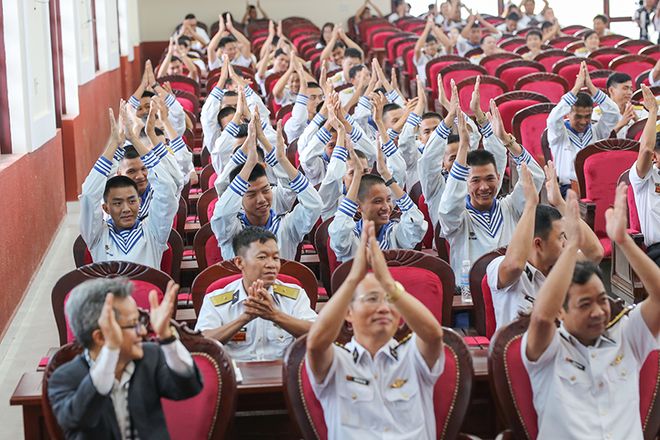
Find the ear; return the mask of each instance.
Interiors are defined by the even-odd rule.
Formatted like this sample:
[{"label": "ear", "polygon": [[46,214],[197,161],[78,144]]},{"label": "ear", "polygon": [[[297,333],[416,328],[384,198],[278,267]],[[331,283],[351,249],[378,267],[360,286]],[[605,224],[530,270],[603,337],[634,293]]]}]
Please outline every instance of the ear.
[{"label": "ear", "polygon": [[543,248],[542,250],[543,240],[539,237],[535,237],[533,241],[533,243],[534,249],[538,251],[538,252],[542,252]]},{"label": "ear", "polygon": [[362,204],[358,199],[357,203],[358,205],[357,212],[363,213],[361,212],[363,212],[362,208]]},{"label": "ear", "polygon": [[243,257],[239,255],[234,258],[234,263],[238,269],[242,271],[245,266],[245,261]]},{"label": "ear", "polygon": [[102,331],[99,329],[97,329],[93,331],[92,336],[93,341],[95,345],[102,348],[105,343],[104,337]]},{"label": "ear", "polygon": [[102,206],[103,210],[106,214],[110,215],[108,208],[106,203],[103,203]]},{"label": "ear", "polygon": [[352,314],[352,305],[347,308],[347,309],[345,317],[345,320],[350,323],[353,323]]}]

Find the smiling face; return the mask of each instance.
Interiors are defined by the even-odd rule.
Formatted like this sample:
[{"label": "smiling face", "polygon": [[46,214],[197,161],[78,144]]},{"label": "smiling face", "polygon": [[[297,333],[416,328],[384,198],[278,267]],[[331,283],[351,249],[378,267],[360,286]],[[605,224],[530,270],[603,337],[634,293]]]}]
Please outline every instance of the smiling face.
[{"label": "smiling face", "polygon": [[483,211],[490,210],[498,191],[500,178],[493,164],[490,163],[486,165],[474,166],[469,166],[468,183],[468,190],[472,206],[479,211]]},{"label": "smiling face", "polygon": [[262,226],[266,224],[270,215],[270,209],[272,205],[273,195],[267,176],[262,176],[254,181],[250,181],[248,189],[243,197],[242,204],[249,221],[254,225]]},{"label": "smiling face", "polygon": [[597,18],[593,20],[593,28],[598,34],[599,35],[603,35],[604,31],[605,31],[606,25],[601,18]]},{"label": "smiling face", "polygon": [[573,106],[570,111],[568,115],[571,127],[579,133],[583,133],[591,123],[592,113],[592,108],[584,107],[579,107]]},{"label": "smiling face", "polygon": [[244,280],[244,285],[250,285],[257,280],[262,280],[266,289],[274,284],[276,278],[279,273],[281,265],[280,261],[278,245],[276,241],[271,239],[262,244],[258,240],[251,243],[248,249],[243,248],[242,255],[236,256],[235,261],[236,266],[241,270]]},{"label": "smiling face", "polygon": [[393,204],[390,191],[384,183],[380,183],[372,186],[364,201],[358,201],[358,211],[362,212],[362,218],[369,220],[374,221],[378,232],[381,227],[388,224],[390,220],[390,215],[393,209]]},{"label": "smiling face", "polygon": [[431,41],[426,41],[424,45],[424,52],[428,55],[432,57],[438,52],[438,42],[435,40],[429,40]]},{"label": "smiling face", "polygon": [[107,199],[103,205],[103,209],[111,218],[116,228],[120,230],[132,228],[137,220],[140,202],[138,195],[133,186],[126,186],[128,187],[113,188],[108,192]]},{"label": "smiling face", "polygon": [[135,158],[131,159],[123,158],[119,164],[119,170],[121,175],[125,175],[131,179],[137,184],[139,194],[141,197],[149,184],[148,177],[148,170],[140,158]]},{"label": "smiling face", "polygon": [[238,54],[238,52],[237,47],[235,42],[229,42],[224,45],[225,46],[219,50],[221,50],[221,55],[226,54],[231,62]]},{"label": "smiling face", "polygon": [[532,51],[536,51],[540,49],[541,45],[541,39],[538,35],[532,34],[533,35],[529,35],[526,39],[526,46]]},{"label": "smiling face", "polygon": [[[397,310],[384,299],[385,292],[382,286],[373,273],[368,273],[362,281],[358,284],[346,316],[346,320],[352,324],[354,335],[358,342],[364,337],[368,338],[379,337],[379,339],[388,339],[394,336],[397,330],[401,316]],[[380,300],[376,305],[376,302],[379,298]]]},{"label": "smiling face", "polygon": [[323,92],[320,88],[314,87],[312,88],[308,88],[308,94],[307,109],[309,114],[311,115],[310,120],[317,112],[316,110],[318,106],[323,100]]},{"label": "smiling face", "polygon": [[183,65],[180,60],[175,60],[170,63],[170,64],[167,71],[169,76],[170,75],[182,75],[183,73]]},{"label": "smiling face", "polygon": [[495,53],[496,47],[496,43],[495,38],[491,35],[487,35],[484,39],[480,47],[481,47],[482,50],[485,56],[489,56]]},{"label": "smiling face", "polygon": [[585,46],[589,52],[593,52],[599,48],[600,44],[600,40],[597,34],[593,34],[586,38],[585,42]]},{"label": "smiling face", "polygon": [[513,33],[517,30],[517,26],[518,22],[519,21],[515,20],[506,19],[506,22],[507,30],[509,33]]},{"label": "smiling face", "polygon": [[630,102],[633,92],[633,86],[632,81],[627,81],[627,82],[616,84],[616,86],[611,87],[607,90],[610,97],[620,108]]},{"label": "smiling face", "polygon": [[553,229],[549,232],[547,240],[537,237],[534,238],[534,245],[543,260],[543,263],[549,267],[554,265],[557,261],[566,243],[565,225],[564,218],[553,221],[552,225]]},{"label": "smiling face", "polygon": [[[137,326],[141,334],[137,333],[135,328],[122,329],[123,341],[120,347],[120,360],[128,362],[142,358],[144,354],[142,346],[143,337],[147,335],[144,327]],[[139,323],[139,314],[137,306],[134,299],[130,296],[123,298],[114,298],[113,307],[117,316],[117,321],[120,326],[131,326]]]},{"label": "smiling face", "polygon": [[282,53],[276,57],[273,63],[273,68],[274,72],[283,72],[287,70],[288,68],[289,62],[289,58],[286,54]]},{"label": "smiling face", "polygon": [[292,73],[289,79],[288,85],[291,92],[295,95],[299,94],[300,86],[300,78],[297,72],[293,72],[295,73]]},{"label": "smiling face", "polygon": [[584,345],[592,345],[605,331],[610,318],[610,306],[603,283],[597,275],[593,274],[585,285],[572,284],[568,292],[568,308],[561,307],[559,314],[559,319],[562,320],[567,331],[576,338]]}]

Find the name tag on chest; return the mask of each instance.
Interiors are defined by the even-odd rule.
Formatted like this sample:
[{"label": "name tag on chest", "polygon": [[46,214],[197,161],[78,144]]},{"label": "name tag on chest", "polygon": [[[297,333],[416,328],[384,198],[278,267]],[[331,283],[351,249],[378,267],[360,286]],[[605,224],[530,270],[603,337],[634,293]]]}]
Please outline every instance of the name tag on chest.
[{"label": "name tag on chest", "polygon": [[239,342],[246,341],[247,333],[247,329],[248,328],[244,327],[239,330],[239,332],[230,340],[233,341]]}]

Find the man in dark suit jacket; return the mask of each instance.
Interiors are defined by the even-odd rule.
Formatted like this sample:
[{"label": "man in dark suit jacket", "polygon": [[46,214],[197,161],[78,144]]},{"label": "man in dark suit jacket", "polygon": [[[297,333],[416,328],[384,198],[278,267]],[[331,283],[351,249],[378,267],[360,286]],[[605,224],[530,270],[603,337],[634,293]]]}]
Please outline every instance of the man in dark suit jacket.
[{"label": "man in dark suit jacket", "polygon": [[203,379],[189,352],[171,332],[169,322],[179,287],[171,281],[160,306],[155,291],[150,292],[149,300],[151,304],[150,321],[160,344],[142,342],[142,336],[146,335],[146,328],[139,320],[138,309],[131,295],[132,283],[119,279],[100,279],[88,281],[75,288],[67,298],[66,311],[69,325],[78,340],[85,348],[84,353],[57,369],[50,378],[48,394],[55,416],[68,439],[102,439],[125,440],[170,439],[160,399],[183,400],[197,395],[203,389]]}]

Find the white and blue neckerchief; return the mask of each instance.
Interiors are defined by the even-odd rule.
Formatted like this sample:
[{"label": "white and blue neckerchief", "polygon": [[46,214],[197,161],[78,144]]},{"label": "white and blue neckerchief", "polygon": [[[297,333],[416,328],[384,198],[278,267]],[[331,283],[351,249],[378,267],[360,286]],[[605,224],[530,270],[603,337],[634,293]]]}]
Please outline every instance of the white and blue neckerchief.
[{"label": "white and blue neckerchief", "polygon": [[[593,132],[590,124],[583,133],[579,133],[570,126],[570,121],[566,120],[564,122],[571,144],[580,150],[593,142]],[[576,103],[578,98],[570,91],[561,98],[565,104],[572,107]],[[599,106],[607,99],[607,95],[600,90],[596,94],[593,98],[593,101]]]},{"label": "white and blue neckerchief", "polygon": [[[273,233],[273,234],[277,234],[282,220],[286,213],[276,214],[271,208],[269,218],[265,226],[258,226],[264,228]],[[249,221],[245,212],[237,214],[237,215],[241,223],[242,229],[253,225]]]},{"label": "white and blue neckerchief", "polygon": [[149,212],[150,204],[153,198],[154,191],[150,183],[148,183],[147,187],[144,192],[143,195],[139,196],[140,200],[140,204],[138,212],[138,219],[143,220],[148,216]]},{"label": "white and blue neckerchief", "polygon": [[139,240],[143,237],[144,233],[142,227],[142,223],[138,218],[132,228],[119,230],[115,226],[111,218],[107,222],[109,226],[110,237],[115,243],[119,249],[124,255],[128,254]]},{"label": "white and blue neckerchief", "polygon": [[[385,250],[390,249],[390,243],[389,236],[395,224],[398,220],[394,221],[390,220],[390,222],[382,227],[380,232],[377,238],[378,243],[381,250]],[[361,237],[363,224],[363,220],[361,218],[356,224],[353,230],[354,234],[359,238]]]}]

